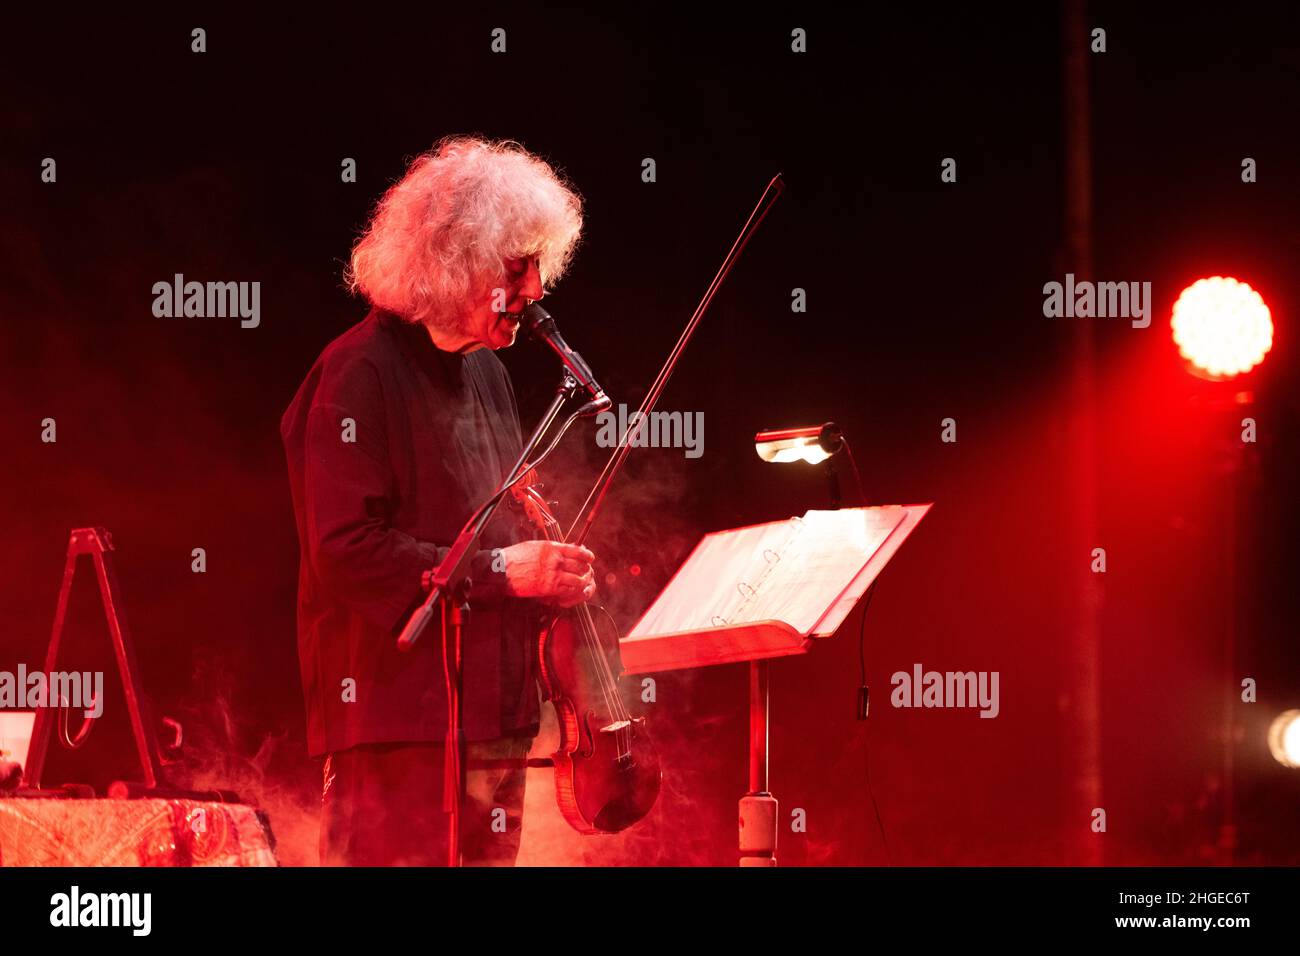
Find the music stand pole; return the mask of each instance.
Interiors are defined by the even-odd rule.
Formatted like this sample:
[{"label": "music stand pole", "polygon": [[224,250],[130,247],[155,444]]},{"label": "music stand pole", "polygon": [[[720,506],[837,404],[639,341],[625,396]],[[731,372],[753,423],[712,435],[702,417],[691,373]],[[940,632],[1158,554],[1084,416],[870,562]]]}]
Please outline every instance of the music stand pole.
[{"label": "music stand pole", "polygon": [[769,660],[750,660],[749,675],[750,725],[749,740],[749,792],[740,800],[739,837],[740,867],[775,866],[778,802],[768,789],[769,761],[770,689]]}]

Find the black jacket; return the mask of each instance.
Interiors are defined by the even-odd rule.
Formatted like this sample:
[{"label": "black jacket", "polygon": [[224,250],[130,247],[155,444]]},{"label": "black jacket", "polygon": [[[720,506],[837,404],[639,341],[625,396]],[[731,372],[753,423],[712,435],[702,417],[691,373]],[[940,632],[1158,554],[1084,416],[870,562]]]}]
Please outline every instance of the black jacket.
[{"label": "black jacket", "polygon": [[[490,495],[521,452],[518,412],[506,370],[490,349],[460,355],[436,349],[426,329],[377,309],[323,350],[281,421],[300,545],[298,643],[310,752],[315,756],[364,743],[444,740],[446,700],[438,618],[409,653],[398,653],[393,639],[422,598],[421,575],[439,562],[473,510]],[[539,711],[533,648],[535,603],[506,597],[503,572],[494,571],[491,550],[526,538],[504,505],[488,528],[474,562],[470,625],[464,641],[464,729],[469,740],[489,739],[513,733],[536,733]]]}]

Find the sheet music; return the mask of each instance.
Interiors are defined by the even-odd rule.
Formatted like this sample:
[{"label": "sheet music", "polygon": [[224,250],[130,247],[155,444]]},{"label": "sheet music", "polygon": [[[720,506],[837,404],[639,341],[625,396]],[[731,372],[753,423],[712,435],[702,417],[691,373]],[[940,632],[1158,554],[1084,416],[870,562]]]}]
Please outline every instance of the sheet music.
[{"label": "sheet music", "polygon": [[807,635],[863,568],[897,524],[898,516],[885,520],[873,510],[847,509],[836,511],[809,511],[803,517],[707,535],[628,637],[684,632],[764,620],[781,620]]},{"label": "sheet music", "polygon": [[811,632],[828,607],[848,586],[887,537],[892,527],[870,526],[862,511],[809,511],[800,522],[797,532],[787,544],[776,566],[750,600],[736,613],[739,621],[782,620],[804,635]]},{"label": "sheet music", "polygon": [[781,554],[798,530],[799,518],[734,530],[728,533],[706,535],[668,587],[659,597],[633,633],[668,633],[709,628],[736,622],[736,616],[750,598],[750,590],[764,580],[772,564],[771,557]]}]

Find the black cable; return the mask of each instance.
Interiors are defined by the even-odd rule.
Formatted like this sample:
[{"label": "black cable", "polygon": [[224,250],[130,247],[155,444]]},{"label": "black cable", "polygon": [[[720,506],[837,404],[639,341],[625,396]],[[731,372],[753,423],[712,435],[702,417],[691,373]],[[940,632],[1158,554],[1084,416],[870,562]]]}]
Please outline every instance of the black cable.
[{"label": "black cable", "polygon": [[848,457],[854,477],[860,500],[861,505],[866,506],[868,501],[859,470],[852,452],[851,447],[847,438],[842,437],[844,450]]},{"label": "black cable", "polygon": [[[859,642],[859,653],[861,673],[861,684],[859,698],[859,720],[866,720],[865,709],[867,684],[865,654],[865,621],[877,582],[874,580],[867,592],[860,621]],[[892,856],[880,811],[871,785],[870,770],[869,738],[864,730],[864,760],[866,788],[874,813],[888,865],[893,866]]]},{"label": "black cable", "polygon": [[864,734],[864,764],[867,787],[886,857],[887,865],[892,866],[894,865],[882,818],[870,782],[869,741]]},{"label": "black cable", "polygon": [[865,657],[865,623],[866,617],[876,585],[875,580],[867,591],[862,614],[860,620],[859,649],[861,680],[861,686],[865,688],[867,684],[867,679]]}]

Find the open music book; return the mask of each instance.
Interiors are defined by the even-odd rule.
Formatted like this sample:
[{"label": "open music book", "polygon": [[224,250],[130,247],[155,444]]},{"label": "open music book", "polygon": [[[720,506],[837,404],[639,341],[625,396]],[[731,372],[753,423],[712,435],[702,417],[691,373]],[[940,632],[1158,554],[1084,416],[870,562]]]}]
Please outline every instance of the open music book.
[{"label": "open music book", "polygon": [[707,534],[620,645],[626,672],[637,673],[804,653],[814,638],[832,635],[931,505],[925,504],[806,512],[802,517]]}]

